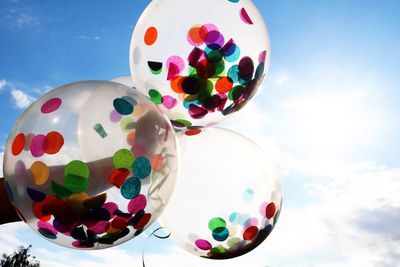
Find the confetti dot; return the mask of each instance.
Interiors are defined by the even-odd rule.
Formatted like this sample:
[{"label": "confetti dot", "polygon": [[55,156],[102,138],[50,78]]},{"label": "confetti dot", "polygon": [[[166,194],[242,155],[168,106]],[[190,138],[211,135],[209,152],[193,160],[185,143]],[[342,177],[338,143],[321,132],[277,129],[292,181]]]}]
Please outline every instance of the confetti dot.
[{"label": "confetti dot", "polygon": [[207,251],[211,249],[212,247],[211,243],[206,240],[202,239],[199,239],[195,241],[195,244],[199,249]]},{"label": "confetti dot", "polygon": [[158,91],[154,89],[150,89],[148,93],[151,100],[151,101],[157,105],[161,104],[162,102],[162,96]]},{"label": "confetti dot", "polygon": [[110,113],[109,117],[110,121],[116,123],[120,121],[122,117],[122,115],[115,110],[114,108]]},{"label": "confetti dot", "polygon": [[100,123],[98,123],[94,125],[93,128],[98,134],[102,139],[103,137],[103,139],[107,137],[107,134],[103,127]]},{"label": "confetti dot", "polygon": [[199,107],[193,104],[192,103],[189,107],[189,115],[194,119],[200,119],[206,116],[208,112],[206,109]]},{"label": "confetti dot", "polygon": [[249,57],[244,57],[240,60],[239,65],[239,70],[240,78],[246,81],[251,80],[253,76],[254,70],[254,64],[251,58]]},{"label": "confetti dot", "polygon": [[225,247],[221,246],[216,246],[218,247],[213,247],[210,252],[213,254],[223,254],[227,252],[227,249]]},{"label": "confetti dot", "polygon": [[237,245],[241,240],[241,239],[237,237],[234,237],[229,239],[228,238],[227,243],[229,247],[233,247]]},{"label": "confetti dot", "polygon": [[57,239],[57,235],[56,235],[49,230],[47,229],[39,228],[38,231],[40,234],[46,238],[51,239]]},{"label": "confetti dot", "polygon": [[89,169],[87,165],[81,161],[77,160],[75,160],[68,163],[64,171],[64,187],[73,192],[74,193],[78,193],[86,191],[89,185],[89,180],[88,182],[89,174]]},{"label": "confetti dot", "polygon": [[219,217],[214,217],[216,218],[211,219],[208,224],[208,228],[212,231],[216,230],[218,228],[226,228],[226,224],[225,220]]},{"label": "confetti dot", "polygon": [[125,168],[123,169],[128,169],[132,168],[132,166],[135,160],[135,158],[131,151],[127,149],[119,149],[114,155],[112,160],[113,164],[116,169]]},{"label": "confetti dot", "polygon": [[137,132],[134,131],[130,132],[127,136],[127,142],[130,146],[134,146],[136,142],[136,133]]},{"label": "confetti dot", "polygon": [[259,63],[262,64],[260,63],[265,63],[267,54],[267,51],[262,51],[264,52],[261,52],[258,58]]},{"label": "confetti dot", "polygon": [[201,129],[197,128],[198,129],[189,129],[185,131],[185,135],[188,136],[193,136],[201,133]]},{"label": "confetti dot", "polygon": [[40,161],[35,161],[32,165],[30,169],[31,174],[33,181],[36,185],[42,185],[46,183],[49,177],[49,170],[48,166],[44,163]]},{"label": "confetti dot", "polygon": [[62,135],[58,132],[57,131],[53,131],[47,134],[43,144],[43,148],[45,153],[50,154],[55,154],[59,152],[64,144],[64,139]]},{"label": "confetti dot", "polygon": [[243,235],[243,239],[246,240],[251,240],[257,236],[258,232],[258,228],[255,226],[251,226],[249,227],[244,231]]},{"label": "confetti dot", "polygon": [[72,191],[59,184],[55,181],[52,181],[51,184],[51,190],[53,194],[62,199],[68,198],[72,193]]},{"label": "confetti dot", "polygon": [[140,179],[143,179],[150,175],[151,171],[151,166],[150,162],[147,158],[143,157],[138,157],[135,161],[133,165],[132,171],[134,176]]},{"label": "confetti dot", "polygon": [[174,108],[177,104],[177,100],[173,97],[168,95],[162,97],[162,103],[165,108],[170,109]]},{"label": "confetti dot", "polygon": [[132,199],[128,204],[128,212],[132,214],[135,214],[139,212],[140,210],[145,209],[145,208],[147,204],[147,200],[145,196],[141,194],[139,194],[139,195]]},{"label": "confetti dot", "polygon": [[46,198],[46,194],[43,193],[28,187],[27,186],[27,191],[26,189],[28,196],[33,200],[31,201],[37,202],[41,202]]},{"label": "confetti dot", "polygon": [[149,213],[145,213],[136,224],[133,225],[135,229],[142,229],[147,225],[151,218],[151,214]]},{"label": "confetti dot", "polygon": [[45,114],[47,114],[51,113],[55,111],[60,107],[62,103],[62,99],[60,98],[52,98],[47,101],[41,106],[41,112]]},{"label": "confetti dot", "polygon": [[233,85],[233,81],[228,77],[223,77],[219,79],[218,79],[215,86],[216,90],[220,93],[227,93],[232,89]]},{"label": "confetti dot", "polygon": [[107,193],[103,193],[96,196],[91,197],[84,200],[83,203],[84,206],[89,209],[93,209],[100,208],[105,202],[107,198]]},{"label": "confetti dot", "polygon": [[19,155],[21,153],[25,146],[26,138],[24,134],[23,133],[19,133],[14,139],[12,145],[12,154],[15,156]]},{"label": "confetti dot", "polygon": [[44,148],[44,144],[46,137],[46,136],[45,136],[41,134],[34,136],[30,144],[30,150],[33,157],[40,157],[45,154]]},{"label": "confetti dot", "polygon": [[215,240],[221,242],[226,240],[229,236],[229,232],[227,228],[216,228],[216,229],[212,231],[212,235]]},{"label": "confetti dot", "polygon": [[158,32],[156,28],[154,27],[149,27],[146,31],[144,38],[144,41],[146,45],[150,46],[154,44],[157,40],[158,36]]},{"label": "confetti dot", "polygon": [[182,84],[185,78],[186,77],[180,76],[176,76],[171,80],[170,85],[171,89],[176,93],[180,94],[184,92],[183,91]]},{"label": "confetti dot", "polygon": [[123,132],[127,133],[132,131],[133,129],[134,131],[135,125],[136,125],[134,120],[133,117],[124,117],[120,122],[120,127]]},{"label": "confetti dot", "polygon": [[272,202],[268,204],[265,209],[265,215],[267,219],[271,219],[275,214],[276,210],[276,207],[274,203]]},{"label": "confetti dot", "polygon": [[129,220],[128,225],[134,225],[138,223],[143,216],[144,216],[145,212],[144,210],[141,210],[139,211]]},{"label": "confetti dot", "polygon": [[177,56],[173,56],[169,58],[168,57],[166,65],[168,70],[167,80],[171,80],[180,73],[182,72],[185,67],[185,63],[181,57]]},{"label": "confetti dot", "polygon": [[253,200],[254,200],[255,193],[253,189],[249,188],[247,189],[243,192],[242,197],[244,201],[249,202]]},{"label": "confetti dot", "polygon": [[113,105],[114,107],[117,112],[122,115],[130,115],[133,111],[134,108],[133,105],[124,99],[120,98],[116,98],[115,100],[114,98]]},{"label": "confetti dot", "polygon": [[160,154],[156,154],[152,156],[150,160],[151,166],[154,171],[159,172],[164,168],[165,162],[165,157]]},{"label": "confetti dot", "polygon": [[148,61],[148,65],[152,73],[156,75],[161,73],[162,71],[162,66],[163,66],[162,62],[160,62]]},{"label": "confetti dot", "polygon": [[243,22],[245,22],[247,24],[252,25],[253,23],[253,22],[245,9],[246,8],[242,8],[240,12],[240,16]]},{"label": "confetti dot", "polygon": [[109,177],[109,182],[114,185],[118,188],[120,188],[130,174],[130,169],[120,168],[114,170]]},{"label": "confetti dot", "polygon": [[141,188],[141,183],[139,179],[135,177],[131,177],[125,181],[121,188],[121,193],[124,198],[128,199],[132,199],[136,197],[140,192]]},{"label": "confetti dot", "polygon": [[187,39],[190,44],[194,46],[199,46],[204,43],[204,41],[201,37],[200,33],[201,25],[194,25],[189,31],[187,35]]},{"label": "confetti dot", "polygon": [[98,234],[102,234],[106,232],[110,226],[109,222],[105,221],[101,221],[97,223],[89,228],[93,233]]}]

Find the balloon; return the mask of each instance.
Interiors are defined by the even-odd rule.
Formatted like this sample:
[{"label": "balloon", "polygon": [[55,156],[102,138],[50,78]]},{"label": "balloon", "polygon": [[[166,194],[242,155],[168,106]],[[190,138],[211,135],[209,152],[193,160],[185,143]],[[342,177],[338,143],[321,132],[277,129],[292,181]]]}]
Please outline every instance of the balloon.
[{"label": "balloon", "polygon": [[171,237],[179,246],[196,255],[210,259],[227,259],[240,256],[252,250],[264,241],[274,228],[278,220],[281,209],[281,189],[279,180],[273,168],[271,161],[257,145],[248,139],[234,132],[218,128],[207,128],[202,134],[191,137],[183,135],[178,136],[182,154],[180,174],[175,191],[168,206],[160,217],[160,223],[171,231]]},{"label": "balloon", "polygon": [[21,116],[10,133],[6,146],[4,165],[5,183],[9,197],[20,216],[33,230],[46,239],[62,246],[83,249],[102,249],[120,244],[137,236],[153,222],[160,215],[172,194],[177,174],[177,149],[176,138],[169,121],[151,101],[136,90],[114,82],[102,81],[86,81],[69,84],[58,88],[46,94],[32,104]]},{"label": "balloon", "polygon": [[118,77],[117,77],[111,80],[111,81],[119,83],[125,85],[129,87],[135,88],[135,85],[131,77],[132,76],[120,76]]},{"label": "balloon", "polygon": [[255,94],[262,84],[269,66],[270,50],[268,31],[261,15],[251,0],[242,1],[235,0],[153,0],[142,14],[133,32],[130,50],[130,63],[132,79],[136,82],[137,88],[146,94],[167,113],[175,128],[185,130],[214,125],[227,116],[240,110]]}]

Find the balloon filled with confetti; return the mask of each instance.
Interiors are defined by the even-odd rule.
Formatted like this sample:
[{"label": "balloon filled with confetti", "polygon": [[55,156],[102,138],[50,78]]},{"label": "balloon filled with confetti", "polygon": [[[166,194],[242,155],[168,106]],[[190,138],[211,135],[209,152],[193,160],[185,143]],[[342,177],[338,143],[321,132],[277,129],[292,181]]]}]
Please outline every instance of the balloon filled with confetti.
[{"label": "balloon filled with confetti", "polygon": [[251,0],[206,0],[202,1],[194,0],[153,0],[143,13],[133,32],[130,50],[130,59],[131,75],[139,90],[143,91],[151,100],[165,111],[176,129],[192,134],[203,127],[213,125],[217,123],[227,116],[240,110],[255,94],[262,84],[269,66],[270,52],[269,38],[267,28],[261,15]]},{"label": "balloon filled with confetti", "polygon": [[160,218],[161,224],[170,230],[172,239],[181,247],[198,256],[210,259],[227,259],[237,257],[249,252],[262,243],[272,231],[276,225],[281,210],[282,200],[280,181],[275,172],[271,160],[257,145],[248,139],[234,132],[218,128],[207,128],[199,135],[188,137],[184,135],[179,136],[182,157],[181,172],[175,192],[168,206]]},{"label": "balloon filled with confetti", "polygon": [[16,123],[9,136],[6,147],[4,165],[5,185],[9,198],[22,219],[37,233],[46,239],[62,246],[81,249],[102,249],[117,245],[133,238],[141,233],[161,214],[173,191],[177,172],[177,159],[176,138],[169,120],[147,97],[133,89],[118,83],[105,81],[88,81],[69,84],[58,88],[46,94],[34,102],[22,115]]}]

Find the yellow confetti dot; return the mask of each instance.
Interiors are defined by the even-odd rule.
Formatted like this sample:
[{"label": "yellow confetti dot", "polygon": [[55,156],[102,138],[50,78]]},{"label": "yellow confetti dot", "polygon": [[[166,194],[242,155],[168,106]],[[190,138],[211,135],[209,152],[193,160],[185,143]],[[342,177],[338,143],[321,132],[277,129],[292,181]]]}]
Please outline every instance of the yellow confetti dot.
[{"label": "yellow confetti dot", "polygon": [[30,169],[32,178],[35,184],[38,185],[42,185],[46,183],[49,177],[49,170],[48,166],[44,163],[40,161],[35,161],[32,165]]}]

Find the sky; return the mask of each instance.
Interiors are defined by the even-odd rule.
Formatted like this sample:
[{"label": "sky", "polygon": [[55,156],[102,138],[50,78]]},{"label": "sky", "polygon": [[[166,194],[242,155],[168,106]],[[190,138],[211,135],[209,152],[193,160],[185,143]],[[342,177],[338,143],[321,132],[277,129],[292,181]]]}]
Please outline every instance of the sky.
[{"label": "sky", "polygon": [[[257,267],[303,266],[346,267],[386,267],[397,266],[400,259],[400,196],[400,145],[398,138],[400,131],[399,117],[400,85],[400,20],[398,16],[400,2],[396,0],[305,0],[254,0],[268,24],[271,42],[271,61],[267,80],[253,101],[230,121],[226,121],[223,126],[238,131],[256,142],[273,157],[277,164],[282,183],[284,203],[282,214],[276,228],[268,239],[251,253],[233,260],[213,261],[200,259],[183,251],[170,240],[149,239],[146,250],[146,266],[244,266],[248,264]],[[116,77],[129,75],[129,45],[134,26],[149,0],[90,1],[0,0],[0,156],[2,157],[7,136],[19,116],[30,103],[49,90],[73,81],[93,79],[111,80]],[[97,267],[115,264],[141,266],[140,256],[148,231],[138,238],[112,249],[92,252],[84,252],[58,247],[39,237],[22,223],[0,225],[0,252],[11,252],[20,244],[33,244],[32,252],[45,267],[84,266]]]}]

